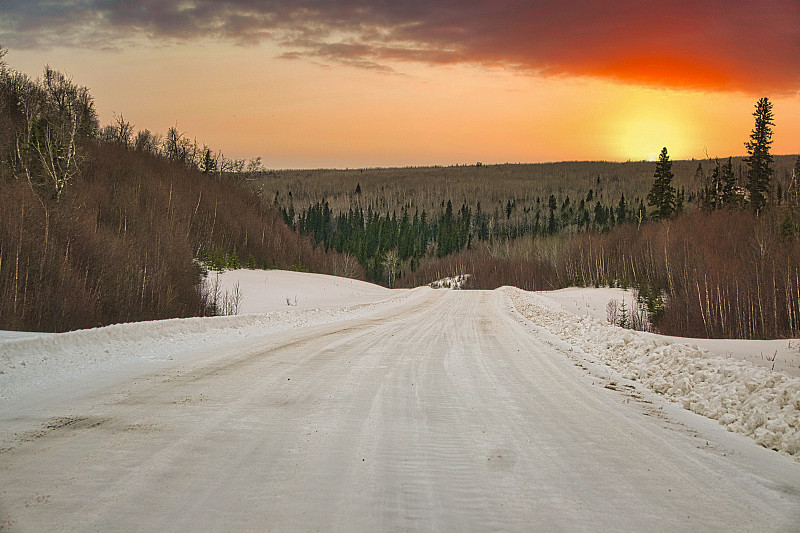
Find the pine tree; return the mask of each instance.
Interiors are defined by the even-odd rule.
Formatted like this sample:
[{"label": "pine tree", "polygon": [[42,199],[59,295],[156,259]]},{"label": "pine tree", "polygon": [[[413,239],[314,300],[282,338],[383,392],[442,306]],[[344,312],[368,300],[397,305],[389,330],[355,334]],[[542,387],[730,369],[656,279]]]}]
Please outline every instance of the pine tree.
[{"label": "pine tree", "polygon": [[718,160],[715,160],[715,166],[711,174],[707,180],[701,196],[701,206],[705,209],[713,211],[722,207],[722,191],[723,191],[721,166]]},{"label": "pine tree", "polygon": [[733,170],[732,159],[730,156],[727,163],[722,169],[722,192],[721,201],[723,206],[727,208],[733,208],[738,206],[741,200],[739,193],[737,191],[737,183],[736,176]]},{"label": "pine tree", "polygon": [[679,215],[684,212],[685,194],[685,190],[683,187],[676,193],[674,214]]},{"label": "pine tree", "polygon": [[675,211],[676,203],[676,191],[671,183],[674,176],[671,170],[672,163],[669,159],[666,146],[661,151],[654,175],[654,181],[651,189],[647,196],[648,205],[654,207],[655,209],[651,216],[654,219],[667,219],[671,217]]},{"label": "pine tree", "polygon": [[798,156],[793,170],[792,175],[787,191],[787,203],[789,203],[790,207],[796,207],[800,206],[800,156]]},{"label": "pine tree", "polygon": [[751,206],[756,213],[761,212],[768,203],[770,195],[773,158],[769,152],[772,141],[772,129],[774,116],[772,111],[773,105],[767,98],[760,98],[756,104],[756,109],[753,114],[755,118],[755,125],[750,136],[750,141],[745,143],[749,156],[745,161],[749,167],[748,174],[747,189],[749,193]]},{"label": "pine tree", "polygon": [[701,184],[705,185],[706,183],[705,173],[701,162],[699,162],[694,175],[694,180],[696,184]]}]

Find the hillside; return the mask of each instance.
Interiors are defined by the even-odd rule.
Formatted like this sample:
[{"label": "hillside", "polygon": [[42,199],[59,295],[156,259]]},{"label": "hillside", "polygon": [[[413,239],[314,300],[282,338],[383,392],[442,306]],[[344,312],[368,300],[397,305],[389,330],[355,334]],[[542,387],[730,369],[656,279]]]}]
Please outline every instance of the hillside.
[{"label": "hillside", "polygon": [[0,330],[61,331],[131,321],[207,315],[220,312],[214,295],[203,290],[201,260],[216,266],[301,269],[359,277],[360,269],[333,252],[325,253],[287,227],[277,210],[264,204],[235,178],[221,179],[219,173],[203,172],[186,159],[186,145],[170,145],[169,134],[162,144],[131,142],[130,135],[112,127],[100,128],[89,91],[49,68],[36,80],[4,67],[0,72],[0,298]]}]

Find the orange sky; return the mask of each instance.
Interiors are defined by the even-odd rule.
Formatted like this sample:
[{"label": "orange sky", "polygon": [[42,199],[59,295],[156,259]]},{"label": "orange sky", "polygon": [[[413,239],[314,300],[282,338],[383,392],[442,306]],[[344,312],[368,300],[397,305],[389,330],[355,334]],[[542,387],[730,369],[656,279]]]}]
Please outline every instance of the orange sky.
[{"label": "orange sky", "polygon": [[[771,98],[776,120],[773,153],[800,153],[800,38],[797,31],[800,9],[797,2],[674,2],[670,14],[657,2],[511,2],[393,2],[390,7],[368,2],[149,1],[134,9],[121,0],[87,1],[50,17],[38,2],[18,3],[0,18],[0,44],[10,49],[8,65],[36,76],[45,63],[72,75],[75,81],[91,88],[104,124],[120,112],[138,128],[164,133],[172,125],[232,158],[261,156],[267,168],[349,167],[603,159],[607,160],[650,159],[666,145],[673,159],[741,155],[753,124],[752,109],[759,96]],[[766,56],[752,52],[754,42],[773,51]]]}]

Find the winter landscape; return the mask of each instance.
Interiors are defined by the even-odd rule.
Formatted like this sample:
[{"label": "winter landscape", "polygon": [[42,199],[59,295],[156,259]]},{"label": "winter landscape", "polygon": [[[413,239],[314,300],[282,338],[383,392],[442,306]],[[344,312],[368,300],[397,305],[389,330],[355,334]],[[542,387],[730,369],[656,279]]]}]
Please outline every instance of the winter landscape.
[{"label": "winter landscape", "polygon": [[793,0],[559,1],[198,0],[131,2],[30,0],[0,3],[0,532],[81,531],[434,531],[800,531],[800,76],[799,3]]},{"label": "winter landscape", "polygon": [[[531,293],[508,287],[492,291],[465,291],[428,288],[392,290],[348,279],[292,272],[238,270],[221,274],[224,291],[239,285],[242,315],[126,324],[60,334],[6,334],[0,347],[2,406],[2,507],[7,530],[398,530],[488,529],[653,530],[793,530],[800,519],[799,431],[800,354],[785,341],[703,341],[663,337],[610,326],[603,315],[608,301],[630,296],[620,289],[572,289],[550,293]],[[776,353],[777,371],[760,356]]]}]

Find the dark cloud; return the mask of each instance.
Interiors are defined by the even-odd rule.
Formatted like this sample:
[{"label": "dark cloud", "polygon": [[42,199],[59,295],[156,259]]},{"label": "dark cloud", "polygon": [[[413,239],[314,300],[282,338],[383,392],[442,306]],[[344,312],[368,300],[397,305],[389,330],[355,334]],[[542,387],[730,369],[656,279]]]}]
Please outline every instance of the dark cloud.
[{"label": "dark cloud", "polygon": [[436,1],[297,0],[208,0],[158,1],[101,0],[43,1],[10,0],[0,6],[0,43],[12,47],[44,47],[58,45],[105,47],[122,46],[126,39],[143,35],[155,40],[191,40],[217,37],[245,45],[271,40],[287,47],[286,58],[308,57],[317,60],[391,72],[390,63],[410,61],[438,64],[469,63],[498,66],[545,75],[589,76],[667,87],[795,94],[800,88],[800,3],[795,0],[681,0],[666,2],[650,0]]}]

